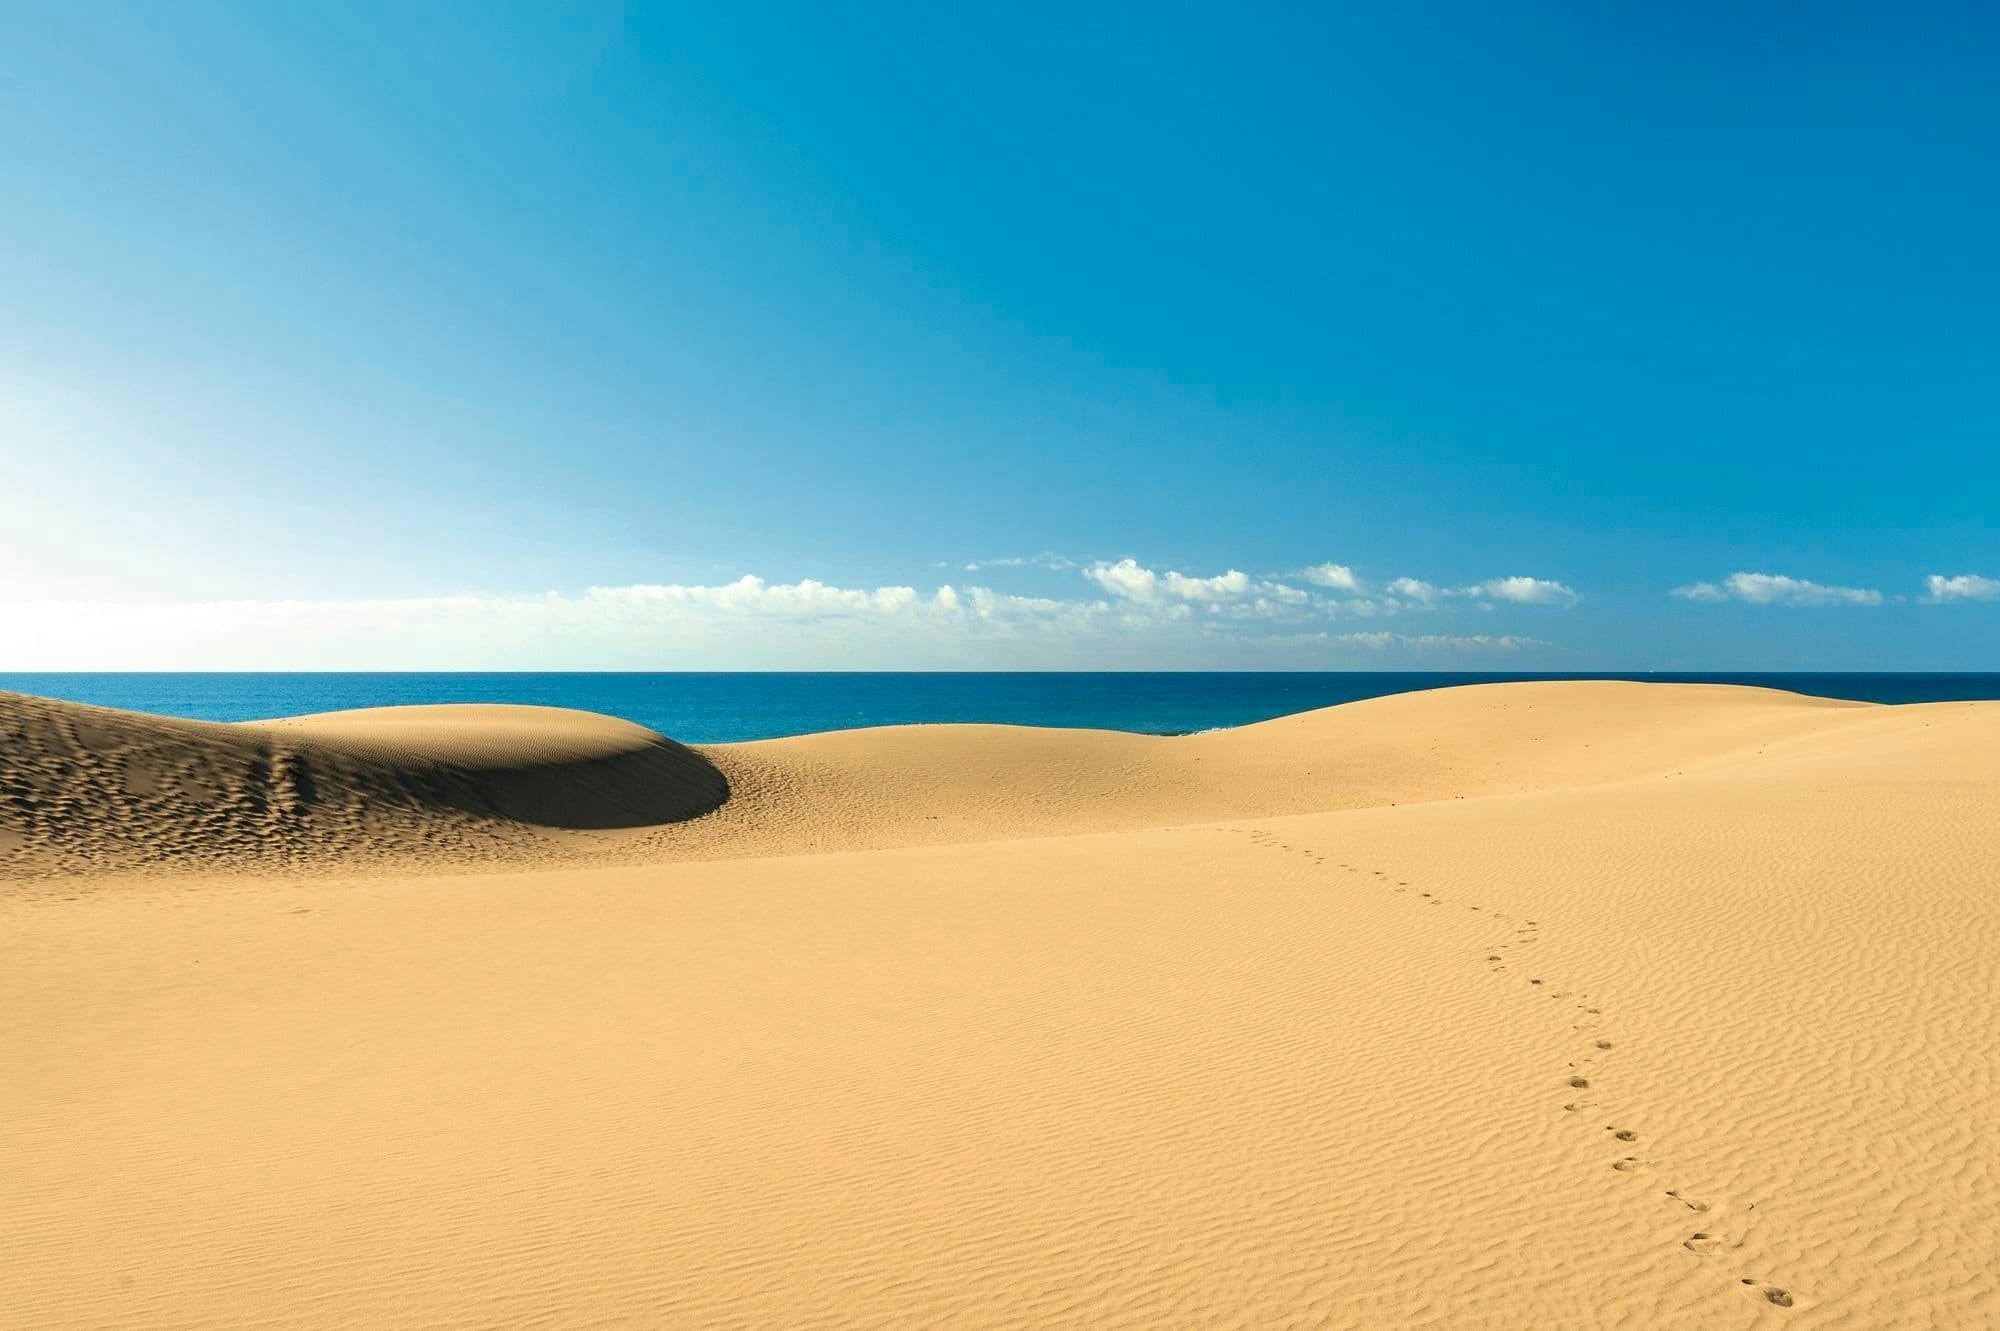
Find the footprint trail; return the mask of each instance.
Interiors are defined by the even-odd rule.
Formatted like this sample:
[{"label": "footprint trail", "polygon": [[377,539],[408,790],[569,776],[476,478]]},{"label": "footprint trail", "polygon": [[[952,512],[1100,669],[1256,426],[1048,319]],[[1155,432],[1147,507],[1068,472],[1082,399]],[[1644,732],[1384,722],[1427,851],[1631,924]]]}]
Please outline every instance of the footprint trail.
[{"label": "footprint trail", "polygon": [[[1610,1054],[1618,1045],[1614,1040],[1593,1034],[1601,1027],[1604,1010],[1596,998],[1586,991],[1553,988],[1545,975],[1523,976],[1525,990],[1561,1001],[1572,1001],[1579,1018],[1571,1028],[1585,1039],[1586,1048],[1570,1061],[1561,1083],[1569,1092],[1594,1090],[1600,1055]],[[1705,1219],[1681,1239],[1680,1248],[1695,1259],[1707,1260],[1734,1252],[1745,1246],[1744,1231],[1756,1203],[1733,1207],[1691,1198],[1675,1187],[1662,1190],[1665,1200]],[[1536,919],[1522,919],[1518,924],[1506,914],[1469,903],[1466,908],[1509,928],[1503,940],[1489,945],[1482,956],[1489,973],[1503,977],[1512,973],[1509,951],[1536,946],[1542,928]],[[1792,1309],[1798,1301],[1790,1288],[1745,1275],[1738,1278],[1738,1288],[1767,1308]],[[1327,864],[1327,856],[1316,850],[1280,842],[1274,833],[1237,827],[1215,830],[1248,834],[1251,844],[1306,856],[1315,866]],[[1618,1174],[1637,1177],[1650,1174],[1660,1166],[1656,1161],[1632,1153],[1613,1158],[1609,1166]],[[1641,1130],[1623,1123],[1599,1124],[1621,1146],[1641,1143]],[[1399,894],[1409,895],[1412,880],[1390,878],[1384,869],[1365,869],[1366,874]],[[1597,1106],[1594,1100],[1571,1098],[1560,1105],[1565,1113],[1579,1117]],[[1418,889],[1411,902],[1440,907],[1449,903],[1431,890]],[[1363,867],[1336,861],[1334,866],[1346,874],[1363,874]]]}]

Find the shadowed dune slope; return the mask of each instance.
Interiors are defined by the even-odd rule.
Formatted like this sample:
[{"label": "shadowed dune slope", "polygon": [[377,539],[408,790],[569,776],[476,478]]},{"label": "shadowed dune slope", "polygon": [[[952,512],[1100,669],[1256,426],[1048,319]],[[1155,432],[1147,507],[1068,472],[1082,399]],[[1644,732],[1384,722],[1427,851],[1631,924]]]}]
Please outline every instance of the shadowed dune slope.
[{"label": "shadowed dune slope", "polygon": [[384,708],[235,725],[180,720],[0,693],[0,872],[82,874],[164,866],[205,869],[347,864],[361,858],[456,858],[476,863],[515,858],[530,848],[560,849],[562,830],[653,826],[706,813],[727,799],[727,782],[709,762],[685,747],[629,723],[588,713],[538,707],[460,706]]}]

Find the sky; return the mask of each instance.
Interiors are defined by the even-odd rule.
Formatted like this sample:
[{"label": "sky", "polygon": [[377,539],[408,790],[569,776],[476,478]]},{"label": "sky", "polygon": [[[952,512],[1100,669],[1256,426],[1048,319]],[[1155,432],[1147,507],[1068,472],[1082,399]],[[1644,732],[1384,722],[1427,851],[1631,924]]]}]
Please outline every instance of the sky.
[{"label": "sky", "polygon": [[0,2],[0,669],[1162,669],[1823,670],[2000,668],[2000,6],[1944,0],[1934,5],[1219,5],[247,4]]}]

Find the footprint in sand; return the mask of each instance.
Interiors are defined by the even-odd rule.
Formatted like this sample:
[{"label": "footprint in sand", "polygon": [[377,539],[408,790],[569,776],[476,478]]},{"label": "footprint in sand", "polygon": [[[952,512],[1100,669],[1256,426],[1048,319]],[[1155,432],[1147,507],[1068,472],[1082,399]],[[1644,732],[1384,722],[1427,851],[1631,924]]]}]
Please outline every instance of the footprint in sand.
[{"label": "footprint in sand", "polygon": [[1740,1284],[1748,1293],[1778,1307],[1789,1308],[1794,1305],[1794,1300],[1790,1292],[1783,1288],[1750,1278],[1742,1278]]},{"label": "footprint in sand", "polygon": [[1627,1143],[1635,1142],[1639,1139],[1636,1131],[1628,1129],[1621,1129],[1610,1126],[1605,1129],[1613,1133],[1615,1139]]},{"label": "footprint in sand", "polygon": [[1720,1252],[1738,1249],[1744,1247],[1744,1238],[1718,1230],[1704,1230],[1696,1232],[1683,1242],[1684,1249],[1701,1256],[1709,1256]]},{"label": "footprint in sand", "polygon": [[1572,1076],[1567,1081],[1567,1085],[1574,1089],[1588,1089],[1590,1084],[1589,1080],[1585,1077],[1581,1076]]},{"label": "footprint in sand", "polygon": [[1651,1168],[1651,1163],[1634,1156],[1627,1156],[1613,1162],[1612,1168],[1620,1173],[1633,1174],[1644,1172]]},{"label": "footprint in sand", "polygon": [[1707,1213],[1711,1208],[1708,1203],[1688,1198],[1676,1190],[1670,1190],[1665,1191],[1666,1196],[1675,1200],[1689,1209],[1697,1213]]}]

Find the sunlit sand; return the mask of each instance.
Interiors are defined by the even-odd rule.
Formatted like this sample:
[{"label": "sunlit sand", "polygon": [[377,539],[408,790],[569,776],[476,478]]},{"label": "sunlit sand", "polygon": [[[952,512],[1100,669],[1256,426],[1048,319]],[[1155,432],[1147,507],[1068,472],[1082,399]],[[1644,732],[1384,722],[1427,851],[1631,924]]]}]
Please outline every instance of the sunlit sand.
[{"label": "sunlit sand", "polygon": [[0,694],[0,1326],[1123,1327],[1974,1327],[2000,1319],[2000,1100],[1993,1081],[2000,911],[2000,703],[1878,707],[1738,688],[1589,682],[1498,685],[1405,694],[1189,738],[934,725],[691,749],[606,717],[529,708],[411,708],[222,727]]}]

